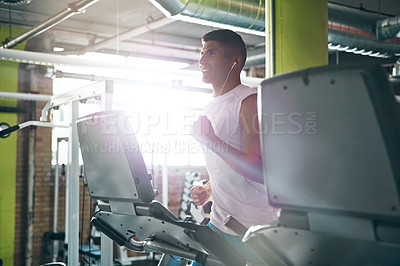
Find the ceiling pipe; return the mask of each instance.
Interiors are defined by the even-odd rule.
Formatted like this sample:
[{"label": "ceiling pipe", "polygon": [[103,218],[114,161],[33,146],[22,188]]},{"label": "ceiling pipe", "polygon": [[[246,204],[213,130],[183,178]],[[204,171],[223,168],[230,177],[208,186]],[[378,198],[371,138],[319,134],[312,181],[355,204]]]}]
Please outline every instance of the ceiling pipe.
[{"label": "ceiling pipe", "polygon": [[214,27],[227,28],[237,31],[261,36],[265,36],[265,14],[264,1],[256,0],[240,0],[230,1],[224,0],[204,1],[182,0],[148,0],[168,17],[172,17],[181,20]]},{"label": "ceiling pipe", "polygon": [[[399,17],[395,17],[381,20],[377,20],[375,15],[341,6],[328,3],[328,44],[329,49],[376,57],[388,57],[400,55],[400,38],[395,38],[395,25],[394,21],[400,22]],[[390,31],[384,29],[389,20],[391,24]],[[386,38],[378,38],[377,35],[382,35],[385,33]],[[384,39],[388,39],[389,35],[392,39],[384,41]],[[396,26],[400,27],[400,23]]]},{"label": "ceiling pipe", "polygon": [[[170,17],[207,25],[217,26],[258,35],[265,35],[265,16],[264,7],[259,0],[247,0],[215,1],[207,5],[203,2],[196,3],[192,0],[148,0],[160,9],[167,17],[127,31],[123,33],[76,50],[68,50],[56,54],[83,54],[87,52],[95,51],[109,47],[117,42],[123,41],[166,25],[174,21]],[[331,50],[337,50],[378,57],[388,57],[400,54],[400,38],[396,38],[386,41],[380,41],[375,36],[374,28],[375,26],[376,32],[390,32],[391,35],[386,34],[385,36],[392,36],[396,30],[395,25],[396,17],[377,21],[375,15],[345,7],[329,3],[328,8],[329,32],[328,36],[329,42],[328,48]],[[265,65],[265,49],[264,47],[253,52],[249,51],[249,55],[246,66],[250,66]],[[382,30],[387,24],[390,24],[390,30]]]},{"label": "ceiling pipe", "polygon": [[266,48],[265,46],[261,46],[254,49],[248,49],[247,58],[245,66],[246,69],[246,67],[259,66],[264,66],[266,61],[265,52],[266,54]]},{"label": "ceiling pipe", "polygon": [[374,57],[386,58],[400,55],[400,45],[395,43],[385,42],[378,42],[373,39],[361,37],[360,35],[357,39],[354,35],[346,36],[342,34],[332,31],[328,36],[328,48],[331,50],[343,51],[346,52]]},{"label": "ceiling pipe", "polygon": [[5,44],[0,47],[2,49],[9,49],[14,47],[22,42],[32,38],[40,34],[53,27],[59,23],[75,15],[76,14],[81,13],[87,8],[100,0],[82,0],[78,2],[74,1],[68,4],[68,7],[60,12],[54,16],[43,22],[12,40]]},{"label": "ceiling pipe", "polygon": [[[328,30],[329,48],[366,55],[380,57],[385,57],[396,56],[400,54],[400,38],[394,38],[400,27],[400,17],[389,18],[378,21],[375,15],[334,4],[328,2]],[[188,21],[210,26],[217,26],[223,28],[230,28],[237,31],[250,33],[265,36],[265,14],[264,1],[254,0],[226,0],[206,1],[184,0],[149,0],[167,16],[181,20]],[[375,31],[380,36],[393,39],[386,41],[379,40],[376,36]]]},{"label": "ceiling pipe", "polygon": [[383,40],[393,38],[400,37],[400,16],[395,16],[397,17],[393,17],[384,19],[377,21],[376,26],[376,36],[379,40]]},{"label": "ceiling pipe", "polygon": [[[145,25],[133,29],[94,44],[89,45],[81,49],[58,52],[56,54],[83,54],[87,52],[97,51],[103,48],[109,47],[117,42],[124,41],[158,28],[169,24],[175,21],[171,16],[179,16],[184,20],[199,23],[194,15],[189,18],[188,15],[190,12],[201,13],[204,18],[209,18],[208,25],[214,26],[227,27],[244,32],[257,35],[264,35],[264,8],[261,1],[251,1],[254,3],[237,3],[222,1],[216,1],[212,2],[211,9],[199,8],[195,4],[189,3],[182,3],[186,1],[155,1],[149,0],[155,5],[159,5],[160,10],[167,16],[159,20],[150,22]],[[214,17],[223,17],[224,19],[220,21],[213,20]],[[254,58],[254,63],[259,64],[260,58]]]}]

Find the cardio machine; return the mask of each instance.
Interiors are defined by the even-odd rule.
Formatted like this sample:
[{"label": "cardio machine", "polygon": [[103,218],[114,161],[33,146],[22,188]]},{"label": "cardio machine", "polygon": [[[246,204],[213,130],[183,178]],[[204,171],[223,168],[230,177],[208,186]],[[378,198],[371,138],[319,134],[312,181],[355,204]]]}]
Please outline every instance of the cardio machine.
[{"label": "cardio machine", "polygon": [[[399,265],[400,259],[400,111],[384,71],[378,65],[319,67],[278,76],[264,81],[259,89],[260,121],[264,169],[264,182],[272,205],[281,209],[278,224],[252,226],[245,234],[243,240],[266,265],[274,266],[311,265]],[[82,118],[78,123],[80,144],[91,196],[106,202],[94,216],[92,223],[117,243],[138,251],[159,251],[165,254],[159,265],[166,265],[170,254],[194,260],[210,265],[245,265],[244,259],[228,246],[207,227],[178,220],[163,206],[155,201],[151,182],[130,126],[122,112],[102,112]]]},{"label": "cardio machine", "polygon": [[378,65],[330,66],[307,69],[271,78],[264,81],[259,90],[262,145],[264,168],[264,180],[270,203],[281,209],[278,226],[264,225],[251,227],[243,239],[267,265],[338,265],[342,266],[365,265],[377,266],[400,265],[400,108],[392,91],[385,71]]},{"label": "cardio machine", "polygon": [[[164,253],[158,265],[168,265],[176,256],[196,261],[205,265],[246,265],[245,259],[231,247],[218,235],[207,226],[179,220],[159,202],[154,200],[154,194],[151,175],[147,171],[138,143],[128,117],[124,112],[116,111],[106,111],[89,115],[79,119],[77,123],[78,134],[85,172],[91,197],[102,202],[99,206],[99,210],[94,215],[91,222],[97,229],[105,234],[119,245],[138,252],[150,252],[154,251]],[[182,261],[182,265],[186,265],[186,261]]]}]

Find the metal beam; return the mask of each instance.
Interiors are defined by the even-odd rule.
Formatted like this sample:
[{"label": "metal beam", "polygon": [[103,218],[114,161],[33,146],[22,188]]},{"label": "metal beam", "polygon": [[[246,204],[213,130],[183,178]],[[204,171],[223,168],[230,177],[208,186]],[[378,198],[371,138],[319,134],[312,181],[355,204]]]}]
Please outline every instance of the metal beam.
[{"label": "metal beam", "polygon": [[81,13],[85,9],[100,0],[82,0],[77,3],[73,2],[69,4],[67,8],[61,11],[54,16],[43,22],[12,40],[4,44],[0,48],[5,49],[9,49],[14,47],[20,43],[36,36],[44,32],[53,27],[59,23],[71,17],[76,14]]}]

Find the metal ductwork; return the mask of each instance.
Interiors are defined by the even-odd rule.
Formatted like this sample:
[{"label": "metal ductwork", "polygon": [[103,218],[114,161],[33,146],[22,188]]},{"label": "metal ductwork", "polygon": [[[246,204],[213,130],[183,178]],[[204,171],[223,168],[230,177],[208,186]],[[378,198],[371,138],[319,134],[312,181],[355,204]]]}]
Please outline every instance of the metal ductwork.
[{"label": "metal ductwork", "polygon": [[[399,36],[400,26],[400,16],[387,18],[378,20],[375,16],[362,11],[334,4],[328,3],[328,40],[330,49],[365,55],[381,57],[400,56],[400,40]],[[226,28],[257,35],[265,35],[265,1],[261,0],[216,0],[212,1],[188,0],[148,0],[166,15],[177,19],[215,27]],[[100,0],[76,0],[68,8],[2,46],[0,48],[10,48],[45,31]],[[95,49],[100,46],[107,46],[111,39],[91,48]],[[19,0],[26,3],[32,0]],[[254,61],[263,61],[257,57]],[[7,0],[13,2],[19,2],[16,0]]]},{"label": "metal ductwork", "polygon": [[400,55],[400,44],[393,43],[387,42],[378,42],[373,39],[356,36],[349,35],[347,36],[337,32],[333,31],[329,33],[328,38],[329,42],[327,47],[331,50],[335,50],[348,52],[356,54],[365,55],[373,57],[379,57],[386,58]]},{"label": "metal ductwork", "polygon": [[[387,57],[400,55],[400,38],[394,38],[399,34],[400,28],[400,17],[396,17],[379,20],[373,15],[350,8],[328,3],[328,21],[329,25],[328,29],[329,49],[351,52],[358,54],[380,57]],[[265,27],[265,1],[255,0],[220,0],[210,1],[188,0],[148,0],[162,11],[165,15],[182,20],[206,25],[217,26],[223,28],[232,28],[238,31],[251,33],[259,35],[264,35]],[[382,41],[389,38],[389,40]]]},{"label": "metal ductwork", "polygon": [[377,21],[376,26],[376,35],[378,39],[383,40],[393,38],[400,37],[400,16],[396,16],[398,17],[395,17],[384,19]]},{"label": "metal ductwork", "polygon": [[396,38],[395,31],[400,32],[400,17],[395,17],[378,21],[374,15],[356,10],[332,4],[328,4],[328,47],[333,50],[336,50],[350,52],[357,54],[366,55],[377,57],[388,57],[400,55],[400,39]]},{"label": "metal ductwork", "polygon": [[[71,17],[76,14],[80,13],[88,7],[100,0],[82,0],[78,2],[73,2],[69,4],[67,8],[63,10],[54,16],[43,22],[12,40],[1,46],[0,48],[5,49],[13,48],[14,47],[22,42],[34,37],[44,32],[53,27],[59,23]],[[18,2],[17,0],[12,2]]]},{"label": "metal ductwork", "polygon": [[257,66],[264,66],[265,64],[265,46],[261,46],[254,49],[248,50],[246,63],[245,65],[246,67]]},{"label": "metal ductwork", "polygon": [[203,1],[195,0],[148,0],[167,16],[182,20],[215,27],[228,28],[242,32],[263,36],[265,29],[265,2],[260,0],[237,0],[235,1],[223,0]]},{"label": "metal ductwork", "polygon": [[377,36],[379,40],[384,40],[393,38],[400,37],[400,16],[384,19],[379,20],[376,24],[376,36]]}]

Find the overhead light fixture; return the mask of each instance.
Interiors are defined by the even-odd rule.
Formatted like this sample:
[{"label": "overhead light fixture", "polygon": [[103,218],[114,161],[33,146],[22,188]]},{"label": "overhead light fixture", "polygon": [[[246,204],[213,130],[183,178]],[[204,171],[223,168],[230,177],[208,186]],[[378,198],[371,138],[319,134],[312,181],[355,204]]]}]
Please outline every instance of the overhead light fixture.
[{"label": "overhead light fixture", "polygon": [[53,50],[55,52],[61,52],[65,50],[64,48],[60,47],[54,47]]}]

